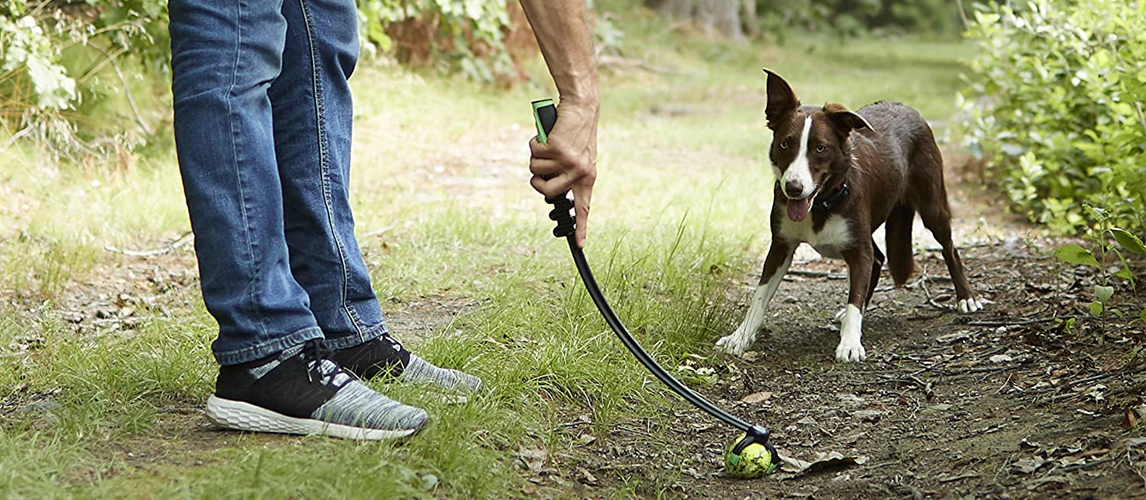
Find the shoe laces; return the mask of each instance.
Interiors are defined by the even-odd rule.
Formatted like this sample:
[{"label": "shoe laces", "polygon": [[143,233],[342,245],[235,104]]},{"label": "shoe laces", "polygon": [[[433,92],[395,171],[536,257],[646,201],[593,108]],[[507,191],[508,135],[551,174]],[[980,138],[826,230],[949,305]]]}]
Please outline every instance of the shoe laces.
[{"label": "shoe laces", "polygon": [[[323,372],[323,361],[333,352],[324,346],[321,340],[315,339],[306,343],[303,349],[304,360],[306,361],[308,381],[313,383],[317,380],[321,382],[328,374]],[[333,376],[337,371],[328,375]]]}]

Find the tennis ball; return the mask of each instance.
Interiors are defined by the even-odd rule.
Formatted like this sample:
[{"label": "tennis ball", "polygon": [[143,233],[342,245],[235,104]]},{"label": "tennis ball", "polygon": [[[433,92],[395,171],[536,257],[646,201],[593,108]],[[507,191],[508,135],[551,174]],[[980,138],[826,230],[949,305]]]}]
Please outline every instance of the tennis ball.
[{"label": "tennis ball", "polygon": [[725,454],[725,469],[730,477],[745,479],[753,479],[758,478],[772,471],[774,467],[771,454],[766,447],[758,443],[753,443],[747,446],[738,454],[733,452],[734,446],[746,436],[741,433],[728,447]]}]

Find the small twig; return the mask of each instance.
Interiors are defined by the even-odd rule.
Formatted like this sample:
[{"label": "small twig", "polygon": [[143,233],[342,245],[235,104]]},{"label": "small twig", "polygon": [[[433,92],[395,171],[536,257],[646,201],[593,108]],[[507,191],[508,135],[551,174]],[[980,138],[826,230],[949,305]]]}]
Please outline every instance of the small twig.
[{"label": "small twig", "polygon": [[28,125],[28,126],[15,133],[4,145],[3,147],[0,147],[0,152],[4,152],[13,144],[18,140],[25,135],[29,134],[33,130],[33,125]]},{"label": "small twig", "polygon": [[659,74],[682,75],[689,74],[686,72],[674,69],[653,66],[644,61],[609,55],[603,55],[598,58],[598,65],[603,68],[611,66],[620,67],[632,67]]},{"label": "small twig", "polygon": [[169,253],[178,249],[194,239],[192,232],[187,232],[179,238],[166,246],[162,248],[151,250],[140,250],[120,249],[106,244],[104,248],[107,251],[135,257],[150,257]]},{"label": "small twig", "polygon": [[1066,466],[1056,466],[1046,473],[1044,477],[1052,475],[1059,472],[1072,472],[1078,470],[1085,469],[1111,462],[1116,459],[1108,457],[1102,459],[1096,460],[1082,464],[1074,464]]},{"label": "small twig", "polygon": [[[972,248],[979,248],[999,246],[999,243],[977,243],[973,244],[960,245],[957,247],[963,249]],[[942,247],[933,246],[933,247],[925,247],[923,251],[932,252],[942,251]]]},{"label": "small twig", "polygon": [[1146,133],[1146,115],[1144,115],[1141,103],[1136,102],[1135,104],[1138,115],[1142,126]]},{"label": "small twig", "polygon": [[1063,386],[1046,388],[1028,392],[1027,394],[1035,395],[1053,391],[1057,392],[1063,390],[1067,390],[1079,385],[1108,378],[1116,374],[1116,373],[1105,373],[1072,381],[1062,385]]},{"label": "small twig", "polygon": [[907,321],[916,321],[936,319],[948,314],[944,312],[941,312],[933,315],[911,316],[907,318],[906,317]]},{"label": "small twig", "polygon": [[1009,321],[991,321],[987,320],[983,321],[970,321],[964,324],[971,326],[998,327],[1001,326],[1019,326],[1026,325],[1049,322],[1054,320],[1057,318],[1052,317],[1050,318],[1040,318],[1027,320]]},{"label": "small twig", "polygon": [[1143,468],[1138,467],[1134,462],[1131,456],[1133,454],[1129,451],[1126,451],[1126,457],[1128,462],[1131,467],[1136,473],[1143,481],[1144,488],[1146,485],[1146,475],[1143,474]]},{"label": "small twig", "polygon": [[786,274],[809,277],[821,277],[831,279],[846,279],[848,275],[841,273],[836,273],[824,271],[818,271],[798,269],[789,269]]},{"label": "small twig", "polygon": [[363,237],[364,240],[367,239],[384,234],[394,229],[395,227],[394,225],[390,225],[377,230],[366,233]]},{"label": "small twig", "polygon": [[970,24],[965,12],[962,0],[956,0],[957,5],[961,20],[964,26],[965,30],[970,28]]},{"label": "small twig", "polygon": [[1003,384],[998,389],[995,394],[1001,394],[1011,383],[1014,374],[1008,374],[1007,378]]},{"label": "small twig", "polygon": [[957,481],[965,479],[977,478],[981,476],[975,472],[969,472],[959,475],[946,477],[942,477],[937,480],[941,483],[944,483]]},{"label": "small twig", "polygon": [[136,124],[141,128],[145,135],[151,135],[152,132],[140,115],[137,105],[131,92],[127,81],[118,65],[109,53],[104,50],[100,47],[93,43],[88,45],[106,57],[121,82],[130,107],[133,113]]}]

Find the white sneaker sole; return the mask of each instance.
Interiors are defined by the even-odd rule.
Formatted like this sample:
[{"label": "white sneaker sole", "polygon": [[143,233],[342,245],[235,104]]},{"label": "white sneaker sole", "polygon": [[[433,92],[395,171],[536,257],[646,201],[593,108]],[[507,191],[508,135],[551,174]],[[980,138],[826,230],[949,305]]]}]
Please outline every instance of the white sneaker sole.
[{"label": "white sneaker sole", "polygon": [[223,428],[244,431],[304,435],[322,435],[353,440],[369,440],[373,441],[403,438],[416,433],[420,428],[395,430],[371,429],[327,422],[319,420],[290,417],[279,413],[244,402],[224,399],[212,395],[207,399],[206,414],[210,421]]}]

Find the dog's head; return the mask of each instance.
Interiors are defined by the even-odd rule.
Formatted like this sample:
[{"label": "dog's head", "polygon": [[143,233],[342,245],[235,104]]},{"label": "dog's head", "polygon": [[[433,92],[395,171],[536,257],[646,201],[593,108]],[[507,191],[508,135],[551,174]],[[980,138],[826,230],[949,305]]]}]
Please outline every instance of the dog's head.
[{"label": "dog's head", "polygon": [[829,103],[821,107],[803,106],[788,83],[772,71],[765,69],[767,76],[767,104],[765,112],[768,126],[773,132],[770,157],[780,189],[787,200],[788,217],[798,223],[807,217],[814,199],[820,192],[824,182],[837,173],[842,175],[850,165],[850,147],[848,142],[851,131],[871,127],[865,119],[840,104]]}]

